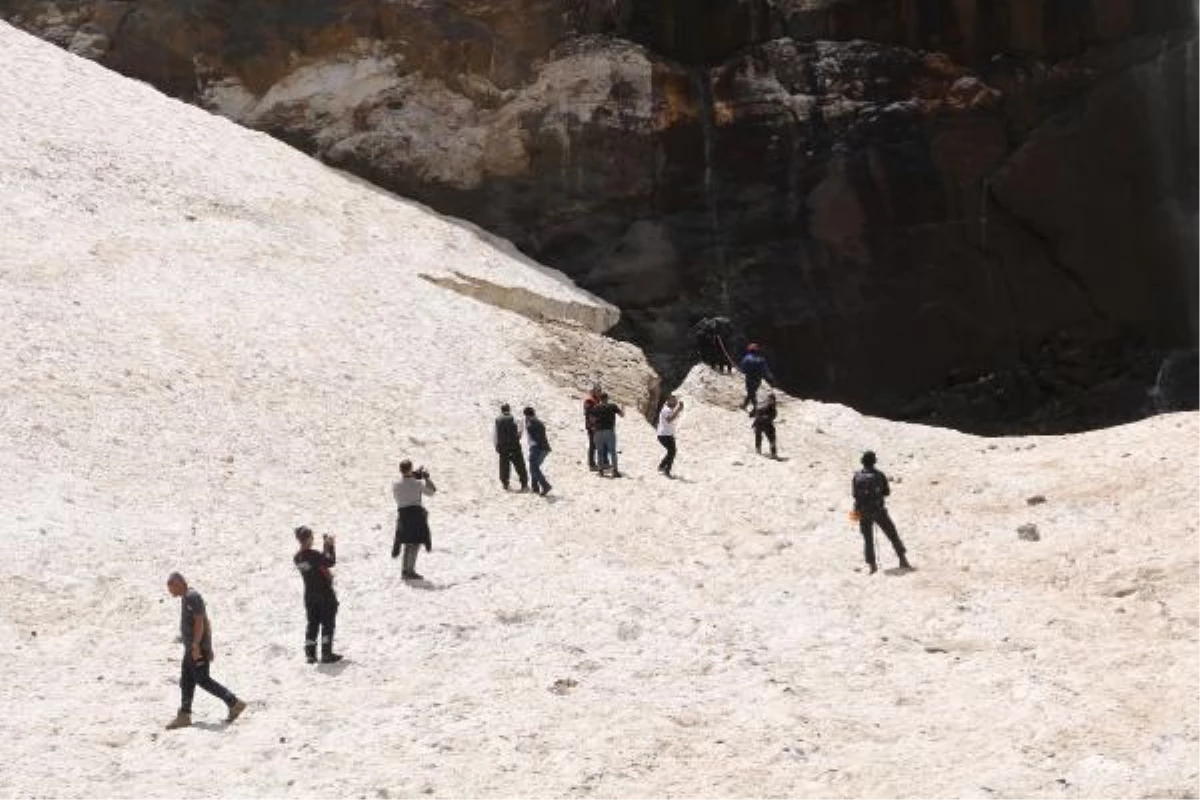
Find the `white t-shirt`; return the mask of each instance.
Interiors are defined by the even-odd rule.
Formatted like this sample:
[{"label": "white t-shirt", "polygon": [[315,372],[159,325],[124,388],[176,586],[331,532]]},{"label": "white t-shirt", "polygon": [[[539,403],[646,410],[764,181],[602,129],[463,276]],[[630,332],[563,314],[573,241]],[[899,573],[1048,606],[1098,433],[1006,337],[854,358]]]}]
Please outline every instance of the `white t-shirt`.
[{"label": "white t-shirt", "polygon": [[[657,435],[662,436],[675,436],[679,416],[676,412],[681,414],[682,410],[678,405],[673,409],[664,404],[660,412],[657,429]],[[674,420],[668,418],[673,414],[675,414]]]}]

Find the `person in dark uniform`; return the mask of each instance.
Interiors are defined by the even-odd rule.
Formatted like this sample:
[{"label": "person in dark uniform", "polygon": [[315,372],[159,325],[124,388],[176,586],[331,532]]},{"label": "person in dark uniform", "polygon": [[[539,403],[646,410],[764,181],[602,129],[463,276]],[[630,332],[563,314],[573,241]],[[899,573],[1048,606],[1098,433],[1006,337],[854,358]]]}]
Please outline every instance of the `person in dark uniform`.
[{"label": "person in dark uniform", "polygon": [[777,458],[775,419],[777,415],[777,405],[774,393],[768,393],[762,405],[752,408],[748,415],[753,418],[752,427],[754,432],[756,451],[760,453],[763,439],[765,438],[769,444],[771,458]]},{"label": "person in dark uniform", "polygon": [[521,443],[522,430],[520,425],[512,415],[510,406],[506,403],[500,406],[501,415],[496,418],[494,428],[494,445],[499,458],[499,474],[502,485],[507,492],[510,488],[510,468],[515,468],[520,484],[520,492],[528,491],[528,478]]},{"label": "person in dark uniform", "polygon": [[333,638],[339,604],[334,590],[331,569],[336,564],[335,537],[328,535],[323,536],[323,549],[319,552],[313,548],[314,533],[308,526],[302,526],[295,529],[295,535],[300,547],[293,560],[303,579],[304,587],[304,602],[307,618],[305,638],[305,654],[308,664],[317,663],[317,638],[320,631],[321,652],[320,663],[333,663],[342,660],[342,656],[333,652]]},{"label": "person in dark uniform", "polygon": [[745,409],[748,405],[751,410],[757,407],[757,390],[765,379],[770,386],[774,386],[776,382],[766,359],[762,354],[758,343],[750,343],[747,347],[746,352],[739,363],[739,367],[744,376],[746,391],[746,396],[739,407]]},{"label": "person in dark uniform", "polygon": [[422,497],[433,495],[437,490],[428,472],[423,468],[414,469],[410,460],[406,459],[399,463],[401,479],[393,483],[392,489],[397,508],[397,522],[392,553],[393,559],[400,555],[402,543],[404,547],[402,578],[406,580],[421,580],[423,576],[416,572],[415,567],[420,546],[424,545],[426,551],[431,550],[431,535],[426,510],[422,504]]},{"label": "person in dark uniform", "polygon": [[888,538],[898,558],[900,569],[912,569],[906,557],[906,550],[885,507],[885,498],[890,495],[890,489],[886,475],[875,467],[877,459],[873,451],[865,451],[861,458],[862,469],[854,473],[852,481],[852,492],[854,504],[864,542],[865,560],[872,575],[877,569],[873,527],[877,522]]}]

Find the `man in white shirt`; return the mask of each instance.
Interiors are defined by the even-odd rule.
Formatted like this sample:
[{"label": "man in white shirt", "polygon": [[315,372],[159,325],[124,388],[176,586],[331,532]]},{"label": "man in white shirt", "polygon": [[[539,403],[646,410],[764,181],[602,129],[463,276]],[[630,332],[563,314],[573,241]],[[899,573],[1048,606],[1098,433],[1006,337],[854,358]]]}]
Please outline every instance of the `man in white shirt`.
[{"label": "man in white shirt", "polygon": [[658,467],[659,472],[670,478],[676,452],[675,438],[677,422],[683,410],[683,403],[673,394],[668,396],[660,412],[657,427],[658,440],[667,451]]},{"label": "man in white shirt", "polygon": [[422,468],[414,470],[411,461],[406,459],[400,462],[401,479],[393,483],[392,490],[397,506],[397,523],[392,555],[393,559],[400,555],[401,543],[404,547],[402,578],[406,580],[419,580],[423,578],[414,570],[420,545],[424,545],[427,551],[431,549],[431,535],[427,520],[427,513],[422,504],[422,497],[432,495],[437,491],[427,471]]}]

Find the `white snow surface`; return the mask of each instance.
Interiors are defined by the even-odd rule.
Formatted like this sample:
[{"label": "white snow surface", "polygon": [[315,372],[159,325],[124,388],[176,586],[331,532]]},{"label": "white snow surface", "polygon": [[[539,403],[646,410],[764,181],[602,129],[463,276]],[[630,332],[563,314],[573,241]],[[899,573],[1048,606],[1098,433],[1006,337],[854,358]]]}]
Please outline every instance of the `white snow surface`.
[{"label": "white snow surface", "polygon": [[[8,797],[1010,796],[1195,796],[1197,781],[1197,413],[1174,414],[1080,436],[989,439],[863,417],[844,407],[782,397],[779,462],[755,455],[736,380],[697,368],[684,384],[676,480],[655,474],[661,448],[635,408],[654,393],[654,380],[637,350],[602,337],[616,311],[479,231],[349,179],[272,140],[175,101],[0,24],[0,475],[0,530],[9,552],[0,567],[0,795]],[[250,703],[242,719],[226,727],[221,703],[198,691],[192,729],[163,731],[178,705],[178,601],[166,595],[165,576],[177,568],[205,595],[215,631],[214,676]],[[339,536],[339,665],[311,667],[302,660],[303,612],[291,529],[302,523]],[[536,405],[550,430],[549,498],[501,492],[489,435],[497,404]],[[847,520],[849,477],[868,446],[894,481],[891,509],[917,570],[901,575],[881,534],[881,574],[863,572],[860,536]],[[434,549],[417,564],[427,581],[405,584],[388,552],[395,518],[389,488],[400,457],[428,465],[441,491],[429,503]],[[623,480],[600,479],[585,469],[580,393],[597,376],[631,407],[619,426]],[[1037,524],[1040,542],[1017,538],[1023,523]]]}]

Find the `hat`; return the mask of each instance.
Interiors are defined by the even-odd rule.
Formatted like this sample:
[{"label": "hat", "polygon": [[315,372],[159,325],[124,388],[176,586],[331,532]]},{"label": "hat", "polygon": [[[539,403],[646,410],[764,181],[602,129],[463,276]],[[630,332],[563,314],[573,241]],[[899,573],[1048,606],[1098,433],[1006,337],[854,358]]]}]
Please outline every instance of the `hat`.
[{"label": "hat", "polygon": [[747,351],[752,352],[757,352],[759,349],[759,345],[756,343],[750,343],[747,347]]},{"label": "hat", "polygon": [[863,453],[860,460],[864,466],[870,466],[875,464],[877,459],[876,454],[872,451],[868,450]]}]

